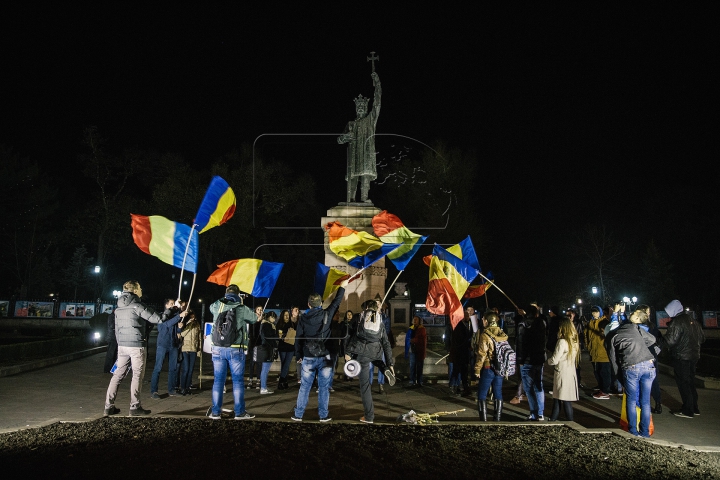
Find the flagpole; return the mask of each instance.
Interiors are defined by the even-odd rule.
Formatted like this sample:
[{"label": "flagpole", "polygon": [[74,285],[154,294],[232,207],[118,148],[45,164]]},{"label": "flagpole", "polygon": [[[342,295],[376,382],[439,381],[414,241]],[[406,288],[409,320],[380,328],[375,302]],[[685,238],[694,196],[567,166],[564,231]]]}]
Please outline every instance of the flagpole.
[{"label": "flagpole", "polygon": [[187,304],[189,309],[191,299],[193,295],[195,283],[196,281],[196,273],[194,273],[193,280],[191,288],[191,291],[188,299],[187,300]]},{"label": "flagpole", "polygon": [[481,273],[478,274],[485,279],[487,281],[493,286],[495,286],[497,290],[501,292],[513,305],[516,309],[520,309],[519,308],[505,292],[501,289],[491,280],[485,276]]},{"label": "flagpole", "polygon": [[381,305],[380,303],[379,307],[383,307],[381,306],[384,305],[386,299],[389,294],[389,291],[391,291],[393,287],[400,275],[401,274],[402,274],[404,270],[400,270],[398,274],[390,286],[382,300]]},{"label": "flagpole", "polygon": [[[180,276],[177,299],[181,299],[181,295],[182,279],[187,256],[192,237],[192,234],[197,224],[193,223],[188,239],[182,262]],[[193,285],[194,287],[194,280]],[[192,291],[191,294],[192,296]]]}]

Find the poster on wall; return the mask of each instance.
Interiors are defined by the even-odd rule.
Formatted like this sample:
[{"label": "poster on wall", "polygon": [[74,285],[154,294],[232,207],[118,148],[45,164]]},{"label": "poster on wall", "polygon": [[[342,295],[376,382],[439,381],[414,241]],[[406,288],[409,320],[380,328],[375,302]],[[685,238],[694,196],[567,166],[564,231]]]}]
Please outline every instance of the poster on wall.
[{"label": "poster on wall", "polygon": [[89,318],[95,316],[95,305],[93,304],[62,303],[60,305],[60,318],[67,318],[78,317]]},{"label": "poster on wall", "polygon": [[718,312],[714,311],[702,311],[703,324],[704,328],[718,328]]},{"label": "poster on wall", "polygon": [[102,304],[101,311],[101,313],[105,313],[109,314],[113,312],[115,308],[115,305],[111,304]]},{"label": "poster on wall", "polygon": [[21,301],[17,301],[15,305],[15,311],[14,315],[17,317],[42,318],[52,318],[53,314],[54,302],[41,302]]},{"label": "poster on wall", "polygon": [[9,301],[1,300],[0,301],[0,317],[8,317],[9,311]]},{"label": "poster on wall", "polygon": [[656,312],[656,323],[659,329],[660,328],[667,328],[667,325],[670,320],[670,318],[667,313],[663,310],[659,310],[657,311]]}]

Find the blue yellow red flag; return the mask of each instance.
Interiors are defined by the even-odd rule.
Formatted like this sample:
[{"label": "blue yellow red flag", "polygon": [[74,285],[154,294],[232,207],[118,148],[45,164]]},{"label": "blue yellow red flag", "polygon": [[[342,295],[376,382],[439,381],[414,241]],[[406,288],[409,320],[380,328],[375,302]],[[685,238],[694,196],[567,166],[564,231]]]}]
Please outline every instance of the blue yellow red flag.
[{"label": "blue yellow red flag", "polygon": [[227,182],[219,176],[214,176],[211,182],[196,215],[194,222],[197,230],[201,233],[226,222],[233,216],[236,206],[236,198],[234,193]]},{"label": "blue yellow red flag", "polygon": [[430,262],[428,292],[426,302],[427,311],[440,315],[449,315],[453,329],[464,317],[462,304],[460,300],[474,278],[478,275],[478,270],[436,244],[434,247]]},{"label": "blue yellow red flag", "polygon": [[354,230],[347,227],[338,222],[330,222],[325,227],[328,233],[328,245],[331,251],[348,262],[348,264],[358,269],[367,267],[380,259],[400,246],[398,243],[391,244],[382,242],[381,240],[367,232]]},{"label": "blue yellow red flag", "polygon": [[327,298],[330,294],[339,288],[341,282],[349,277],[348,273],[324,265],[318,262],[316,266],[315,280],[314,284],[315,288],[314,291],[322,296],[323,300]]},{"label": "blue yellow red flag", "polygon": [[407,228],[397,216],[384,210],[372,218],[372,223],[375,235],[383,242],[390,244],[401,244],[398,248],[389,253],[387,256],[393,263],[398,270],[403,271],[423,243],[428,237],[413,233]]},{"label": "blue yellow red flag", "polygon": [[183,269],[183,259],[187,249],[184,268],[196,274],[198,257],[198,233],[189,226],[175,222],[161,216],[146,216],[131,214],[131,223],[133,239],[136,245],[144,252],[158,258],[163,262]]},{"label": "blue yellow red flag", "polygon": [[229,261],[218,265],[218,269],[211,274],[207,281],[218,284],[227,286],[233,284],[237,285],[241,291],[245,292],[255,297],[269,298],[273,290],[278,279],[284,264],[254,259],[239,259]]}]

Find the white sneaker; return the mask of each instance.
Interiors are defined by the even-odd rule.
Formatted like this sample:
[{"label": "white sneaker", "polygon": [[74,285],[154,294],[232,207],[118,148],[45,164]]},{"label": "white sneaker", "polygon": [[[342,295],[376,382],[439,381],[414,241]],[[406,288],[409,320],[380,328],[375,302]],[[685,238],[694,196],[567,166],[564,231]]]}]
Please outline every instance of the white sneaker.
[{"label": "white sneaker", "polygon": [[274,393],[275,392],[267,389],[261,389],[260,392],[261,395],[270,394]]}]

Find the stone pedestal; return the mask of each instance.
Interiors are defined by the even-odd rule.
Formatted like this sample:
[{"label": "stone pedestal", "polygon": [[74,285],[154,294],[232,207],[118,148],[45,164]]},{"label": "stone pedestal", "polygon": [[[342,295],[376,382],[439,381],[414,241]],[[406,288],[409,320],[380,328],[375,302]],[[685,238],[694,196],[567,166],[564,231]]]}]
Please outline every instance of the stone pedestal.
[{"label": "stone pedestal", "polygon": [[394,296],[387,301],[389,303],[391,311],[391,327],[398,327],[407,328],[411,323],[412,308],[410,299],[408,295],[405,295],[406,291],[406,282],[396,282],[394,288]]},{"label": "stone pedestal", "polygon": [[[326,217],[322,217],[321,222],[324,234],[325,265],[352,274],[359,270],[347,264],[345,260],[335,255],[329,248],[328,234],[324,227],[329,223],[336,221],[351,229],[373,233],[372,226],[372,218],[382,211],[370,204],[360,203],[343,203],[328,210]],[[355,280],[347,286],[345,297],[341,310],[349,309],[356,313],[361,312],[361,303],[372,298],[378,300],[384,298],[387,273],[385,266],[385,259],[383,258],[364,270],[359,279]]]}]

